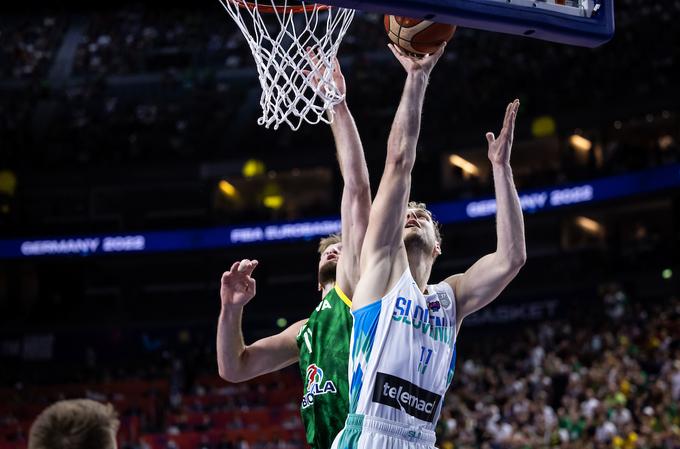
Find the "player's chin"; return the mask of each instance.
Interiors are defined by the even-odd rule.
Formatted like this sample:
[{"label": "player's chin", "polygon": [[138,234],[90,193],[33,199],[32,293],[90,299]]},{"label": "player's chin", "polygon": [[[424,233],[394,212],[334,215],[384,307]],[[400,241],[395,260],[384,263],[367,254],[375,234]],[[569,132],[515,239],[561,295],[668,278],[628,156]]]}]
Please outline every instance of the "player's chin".
[{"label": "player's chin", "polygon": [[331,271],[335,271],[337,267],[337,259],[335,260],[328,260],[321,265],[320,267],[320,271],[327,271],[325,272]]},{"label": "player's chin", "polygon": [[334,282],[336,277],[337,262],[333,261],[330,261],[323,264],[319,269],[319,281],[322,285],[328,282]]},{"label": "player's chin", "polygon": [[404,234],[404,242],[405,244],[417,242],[421,243],[424,242],[424,237],[420,231],[420,229],[413,227],[415,228],[406,228]]}]

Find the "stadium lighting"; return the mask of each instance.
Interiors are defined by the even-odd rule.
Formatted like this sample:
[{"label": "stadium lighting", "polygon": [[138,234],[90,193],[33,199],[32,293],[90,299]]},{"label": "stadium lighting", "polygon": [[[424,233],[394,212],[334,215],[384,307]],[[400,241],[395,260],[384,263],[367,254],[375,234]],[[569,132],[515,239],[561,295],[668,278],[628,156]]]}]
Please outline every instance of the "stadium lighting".
[{"label": "stadium lighting", "polygon": [[669,268],[662,270],[662,278],[665,280],[670,280],[673,275],[673,273],[671,269]]},{"label": "stadium lighting", "polygon": [[12,171],[8,170],[0,170],[0,192],[10,197],[14,196],[16,188],[17,182],[16,175]]},{"label": "stadium lighting", "polygon": [[248,178],[264,174],[266,170],[265,165],[262,161],[255,159],[248,159],[244,164],[242,169],[242,173],[244,177]]},{"label": "stadium lighting", "polygon": [[449,163],[454,166],[458,167],[465,173],[469,175],[475,176],[479,176],[479,170],[477,166],[463,158],[455,154],[449,155]]},{"label": "stadium lighting", "polygon": [[284,200],[283,196],[279,195],[268,195],[264,197],[263,202],[264,206],[271,209],[278,209],[283,205],[284,201]]},{"label": "stadium lighting", "polygon": [[531,131],[533,136],[538,138],[550,136],[555,134],[556,128],[556,123],[553,117],[549,116],[541,116],[534,119],[531,126]]},{"label": "stadium lighting", "polygon": [[672,136],[670,135],[662,135],[664,136],[659,137],[658,142],[659,147],[662,151],[666,151],[667,150],[674,144],[674,140]]},{"label": "stadium lighting", "polygon": [[226,196],[230,198],[234,198],[238,193],[236,189],[232,184],[225,180],[222,180],[218,183],[218,187],[222,193]]},{"label": "stadium lighting", "polygon": [[282,317],[281,317],[276,320],[276,323],[279,328],[284,328],[287,324],[288,323],[286,318]]},{"label": "stadium lighting", "polygon": [[592,142],[586,138],[577,134],[573,134],[569,140],[570,145],[577,150],[587,152],[592,148]]},{"label": "stadium lighting", "polygon": [[592,219],[582,216],[576,217],[576,224],[584,230],[592,234],[601,234],[603,231],[603,226],[598,222]]}]

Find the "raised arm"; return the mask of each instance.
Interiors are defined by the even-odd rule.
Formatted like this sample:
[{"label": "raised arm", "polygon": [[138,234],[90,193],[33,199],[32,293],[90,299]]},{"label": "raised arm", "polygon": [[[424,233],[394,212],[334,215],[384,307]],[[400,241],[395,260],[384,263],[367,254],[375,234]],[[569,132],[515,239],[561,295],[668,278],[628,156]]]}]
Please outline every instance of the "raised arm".
[{"label": "raised arm", "polygon": [[526,261],[525,235],[522,211],[513,180],[510,159],[516,115],[519,107],[519,100],[515,100],[507,106],[503,127],[497,140],[491,132],[486,134],[489,147],[488,155],[492,166],[497,208],[497,246],[496,251],[481,258],[464,273],[452,276],[446,280],[452,287],[456,295],[458,323],[466,316],[485,306],[495,299],[517,274]]},{"label": "raised arm", "polygon": [[[335,115],[331,126],[335,142],[340,169],[344,182],[341,205],[342,241],[342,256],[339,260],[336,273],[336,282],[342,291],[351,298],[359,278],[359,260],[368,222],[371,204],[369,177],[361,141],[356,125],[347,105],[346,96],[344,101],[336,106],[334,110]],[[345,96],[346,84],[338,62],[337,57],[334,62],[334,80],[341,93]]]},{"label": "raised arm", "polygon": [[255,296],[256,288],[256,281],[250,276],[259,262],[245,259],[233,264],[230,270],[223,274],[221,282],[221,310],[218,323],[217,338],[217,355],[219,375],[224,379],[231,382],[241,382],[282,368],[297,362],[299,356],[296,340],[296,336],[305,321],[296,322],[280,333],[257,341],[249,346],[245,345],[242,333],[242,315],[244,306]]},{"label": "raised arm", "polygon": [[385,167],[375,199],[371,209],[368,226],[361,255],[361,292],[358,287],[352,307],[357,309],[371,303],[383,296],[408,266],[408,262],[403,242],[403,229],[411,183],[411,171],[415,161],[416,149],[420,128],[420,119],[426,87],[432,69],[443,52],[445,43],[434,54],[418,59],[409,56],[390,43],[391,50],[407,72],[407,77],[399,106],[396,113],[388,140]]}]

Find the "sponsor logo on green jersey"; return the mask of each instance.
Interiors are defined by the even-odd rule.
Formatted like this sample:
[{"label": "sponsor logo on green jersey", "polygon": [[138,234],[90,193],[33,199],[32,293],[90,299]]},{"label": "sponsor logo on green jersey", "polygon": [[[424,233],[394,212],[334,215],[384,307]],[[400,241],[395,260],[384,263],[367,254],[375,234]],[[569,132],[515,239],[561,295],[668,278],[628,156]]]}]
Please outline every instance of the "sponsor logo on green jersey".
[{"label": "sponsor logo on green jersey", "polygon": [[323,370],[315,364],[311,364],[307,367],[306,376],[307,385],[305,394],[303,395],[302,404],[303,409],[311,406],[314,402],[314,397],[317,396],[329,393],[338,393],[334,383],[330,380],[323,381],[324,374]]}]

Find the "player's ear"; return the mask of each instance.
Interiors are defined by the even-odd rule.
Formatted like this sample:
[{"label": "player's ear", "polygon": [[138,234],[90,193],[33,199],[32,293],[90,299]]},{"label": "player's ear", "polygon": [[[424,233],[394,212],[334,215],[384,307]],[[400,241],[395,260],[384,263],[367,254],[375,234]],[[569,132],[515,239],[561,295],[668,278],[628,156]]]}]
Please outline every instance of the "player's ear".
[{"label": "player's ear", "polygon": [[440,243],[436,241],[433,250],[433,257],[435,258],[442,254]]},{"label": "player's ear", "polygon": [[322,291],[323,288],[321,284],[319,283],[317,284],[318,288],[318,291]]}]

